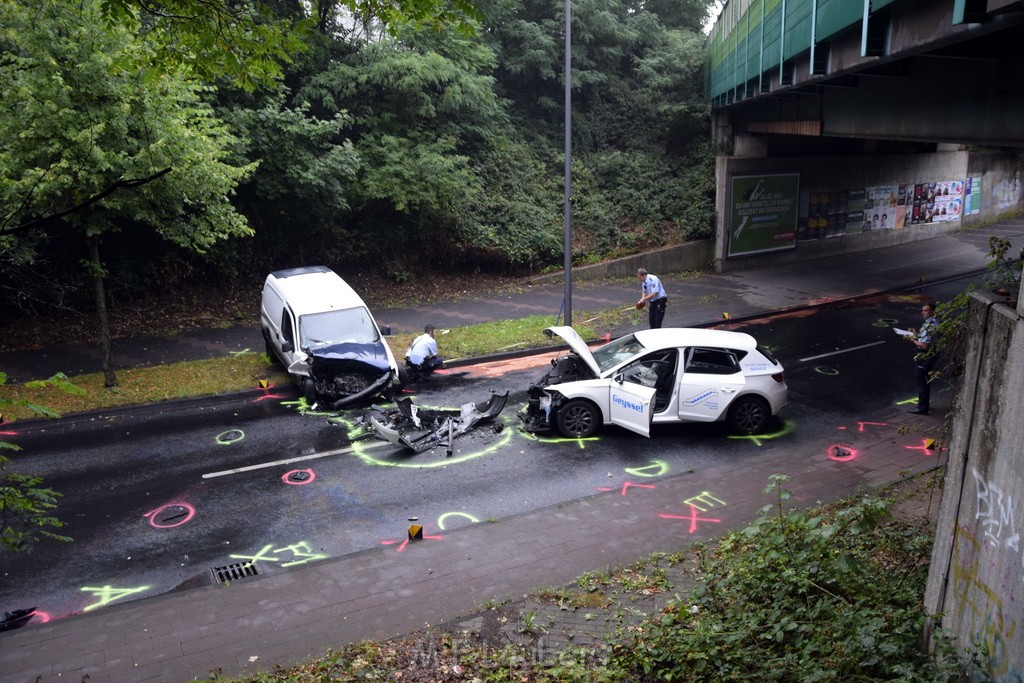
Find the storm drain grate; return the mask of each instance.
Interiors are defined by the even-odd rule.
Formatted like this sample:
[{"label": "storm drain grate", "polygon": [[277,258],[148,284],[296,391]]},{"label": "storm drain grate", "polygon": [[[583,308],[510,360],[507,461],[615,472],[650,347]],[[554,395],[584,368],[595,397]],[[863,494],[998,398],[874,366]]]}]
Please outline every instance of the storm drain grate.
[{"label": "storm drain grate", "polygon": [[213,575],[216,582],[221,583],[259,575],[263,573],[259,565],[255,560],[212,568]]}]

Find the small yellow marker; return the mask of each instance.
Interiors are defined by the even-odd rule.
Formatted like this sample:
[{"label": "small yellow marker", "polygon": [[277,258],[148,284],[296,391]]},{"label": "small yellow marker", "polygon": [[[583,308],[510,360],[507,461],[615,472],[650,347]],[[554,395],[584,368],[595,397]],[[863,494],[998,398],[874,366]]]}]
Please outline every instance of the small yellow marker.
[{"label": "small yellow marker", "polygon": [[260,379],[259,382],[259,388],[263,389],[267,389],[269,385],[269,380],[267,379]]},{"label": "small yellow marker", "polygon": [[937,440],[929,438],[925,440],[924,445],[927,450],[934,450],[935,445]]},{"label": "small yellow marker", "polygon": [[413,524],[408,529],[408,537],[410,541],[421,540],[423,539],[423,528],[421,525]]},{"label": "small yellow marker", "polygon": [[731,318],[730,314],[727,312],[723,312],[722,315],[723,319],[728,320],[732,319]]}]

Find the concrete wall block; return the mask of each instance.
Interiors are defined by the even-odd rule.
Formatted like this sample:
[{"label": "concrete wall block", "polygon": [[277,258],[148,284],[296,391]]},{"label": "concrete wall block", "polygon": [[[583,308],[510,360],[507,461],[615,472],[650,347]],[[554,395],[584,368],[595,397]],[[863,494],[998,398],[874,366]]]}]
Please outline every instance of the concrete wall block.
[{"label": "concrete wall block", "polygon": [[[572,268],[573,281],[597,280],[607,278],[635,276],[637,269],[642,267],[659,276],[668,273],[705,270],[711,265],[714,251],[714,241],[709,239],[696,241],[629,256],[598,264]],[[548,284],[563,281],[563,272],[557,272],[531,278],[530,284]]]},{"label": "concrete wall block", "polygon": [[[1024,209],[1024,188],[1021,183],[1020,162],[1016,155],[1004,153],[971,153],[964,151],[945,151],[928,154],[892,154],[841,156],[739,158],[734,156],[716,158],[716,208],[715,269],[721,273],[800,262],[817,258],[896,245],[954,232],[967,225]],[[727,227],[731,222],[731,178],[735,176],[799,172],[801,179],[801,190],[814,188],[829,189],[863,188],[884,185],[962,180],[970,176],[982,176],[982,204],[980,213],[957,221],[909,226],[898,229],[866,232],[798,242],[795,249],[731,258],[727,258]]]},{"label": "concrete wall block", "polygon": [[1024,321],[1001,297],[984,292],[971,294],[968,328],[967,362],[958,393],[952,425],[947,470],[925,600],[927,612],[943,614],[942,626],[964,650],[982,644],[988,649],[983,665],[992,680],[1019,680],[1024,669],[1024,612],[1019,608],[1024,589],[1024,473],[1020,466],[1024,453],[1024,414],[1019,408],[1024,382]]}]

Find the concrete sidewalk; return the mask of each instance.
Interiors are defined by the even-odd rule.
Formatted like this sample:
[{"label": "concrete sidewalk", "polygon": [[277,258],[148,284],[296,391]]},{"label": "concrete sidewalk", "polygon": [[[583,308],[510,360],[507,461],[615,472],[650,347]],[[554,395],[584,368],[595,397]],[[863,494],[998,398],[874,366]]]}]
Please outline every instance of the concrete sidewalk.
[{"label": "concrete sidewalk", "polygon": [[[797,505],[834,500],[937,467],[941,455],[923,448],[923,435],[939,426],[941,416],[910,419],[906,413],[893,409],[834,433],[805,435],[796,447],[780,452],[776,449],[715,468],[646,481],[655,488],[625,488],[487,524],[477,524],[443,534],[443,538],[409,544],[401,553],[389,545],[287,571],[145,599],[83,615],[0,634],[0,681],[58,681],[84,677],[94,681],[178,681],[205,677],[216,667],[229,676],[295,662],[356,640],[388,638],[461,618],[487,600],[513,598],[542,587],[564,585],[585,572],[623,566],[656,551],[672,552],[747,525],[769,499],[761,492],[773,473],[785,473]],[[988,234],[1012,237],[1019,249],[1024,222],[1014,222],[875,252],[865,252],[767,271],[751,271],[678,282],[667,276],[670,300],[666,325],[693,325],[720,319],[724,310],[737,317],[876,292],[935,281],[984,267]],[[561,303],[560,286],[514,295],[474,299],[429,307],[378,311],[380,322],[414,330],[426,319],[441,327],[513,317]],[[212,341],[214,333],[175,343],[173,356],[218,354],[263,342],[250,331],[234,340],[220,330],[221,342]],[[635,284],[581,286],[575,309],[601,308],[637,300]],[[50,352],[19,370],[43,377],[48,364],[68,361],[60,352]],[[139,358],[148,357],[140,345],[122,341],[116,346]],[[851,455],[839,457],[832,447],[840,440]],[[0,366],[11,372],[8,354],[1,354]]]}]

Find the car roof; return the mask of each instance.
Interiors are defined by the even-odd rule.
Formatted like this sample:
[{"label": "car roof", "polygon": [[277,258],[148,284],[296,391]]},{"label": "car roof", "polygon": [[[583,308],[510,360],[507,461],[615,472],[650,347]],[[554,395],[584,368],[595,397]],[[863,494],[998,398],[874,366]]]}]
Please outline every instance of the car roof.
[{"label": "car roof", "polygon": [[357,307],[365,307],[363,300],[342,278],[329,268],[322,266],[310,266],[275,271],[268,275],[267,281],[272,282],[280,291],[296,315],[302,315],[338,309],[345,309]]},{"label": "car roof", "polygon": [[753,350],[758,346],[755,338],[745,333],[722,330],[695,328],[661,328],[636,331],[635,336],[647,350],[654,350],[662,348],[671,348],[683,346],[690,347],[716,347],[740,350]]}]

